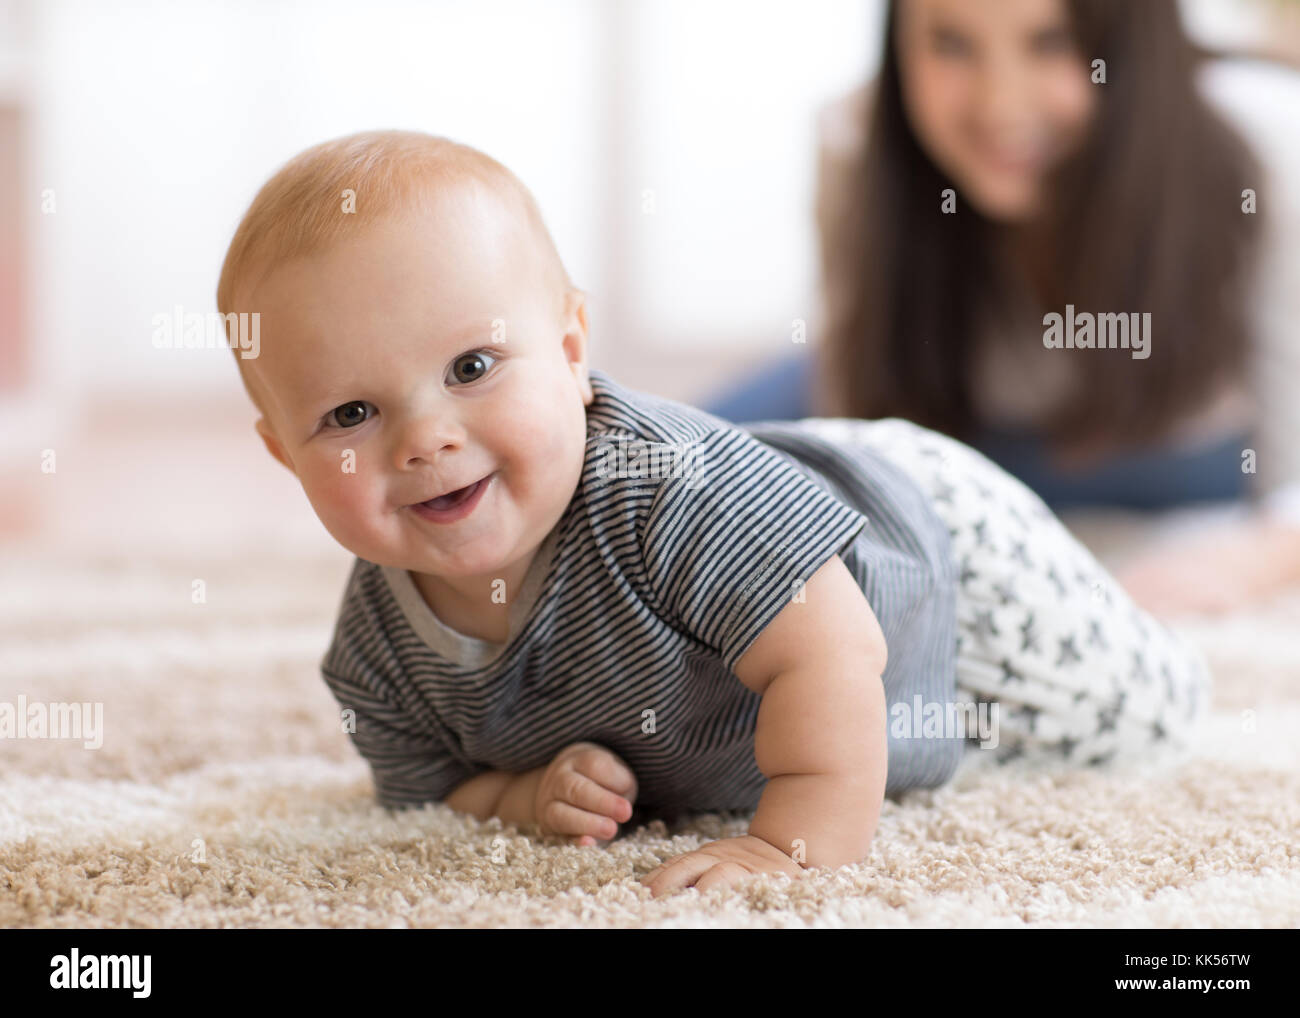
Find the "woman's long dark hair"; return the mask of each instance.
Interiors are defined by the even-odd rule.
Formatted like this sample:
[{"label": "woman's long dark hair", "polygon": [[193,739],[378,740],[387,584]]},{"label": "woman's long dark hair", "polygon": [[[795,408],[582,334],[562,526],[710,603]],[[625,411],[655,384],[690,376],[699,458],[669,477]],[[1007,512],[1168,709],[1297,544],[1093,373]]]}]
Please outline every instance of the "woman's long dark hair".
[{"label": "woman's long dark hair", "polygon": [[[1242,140],[1206,105],[1194,87],[1194,71],[1203,55],[1186,37],[1173,0],[1067,0],[1078,51],[1087,62],[1102,57],[1108,69],[1084,143],[1049,179],[1045,214],[1034,225],[1039,251],[1031,300],[1042,308],[1029,333],[1018,336],[1028,359],[1068,357],[1078,392],[1041,422],[1043,436],[1057,451],[1080,453],[1156,440],[1181,413],[1206,400],[1223,379],[1243,371],[1248,340],[1245,295],[1259,217],[1242,211],[1242,190],[1260,187],[1260,168]],[[869,109],[862,169],[835,245],[823,246],[826,273],[844,281],[844,306],[827,320],[818,399],[825,415],[875,418],[899,415],[958,438],[970,438],[979,425],[970,387],[973,351],[982,324],[1012,328],[1008,260],[999,255],[1008,228],[981,216],[919,146],[905,116],[895,44],[897,0],[890,0],[883,63]],[[1042,341],[1042,315],[1070,303],[1080,312],[1151,312],[1150,358],[1134,360],[1129,350],[1046,350]],[[957,191],[959,212],[942,213],[941,190]]]}]

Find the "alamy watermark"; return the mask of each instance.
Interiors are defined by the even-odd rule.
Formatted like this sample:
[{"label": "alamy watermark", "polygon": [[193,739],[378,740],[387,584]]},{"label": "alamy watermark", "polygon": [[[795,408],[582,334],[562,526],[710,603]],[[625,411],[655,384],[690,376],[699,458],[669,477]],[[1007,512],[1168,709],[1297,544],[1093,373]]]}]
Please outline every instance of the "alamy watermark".
[{"label": "alamy watermark", "polygon": [[1073,304],[1067,304],[1064,316],[1055,312],[1047,313],[1043,319],[1044,329],[1043,340],[1045,348],[1056,349],[1094,348],[1101,349],[1132,349],[1132,359],[1148,359],[1151,351],[1151,313],[1075,313]]},{"label": "alamy watermark", "polygon": [[0,701],[0,739],[81,739],[85,749],[97,750],[103,746],[103,703],[28,703],[25,695],[20,693],[17,704]]},{"label": "alamy watermark", "polygon": [[596,475],[603,480],[614,478],[648,479],[655,478],[683,478],[687,488],[696,489],[704,484],[704,472],[698,443],[679,444],[648,442],[640,439],[602,438],[597,449]]},{"label": "alamy watermark", "polygon": [[148,998],[151,992],[151,955],[115,955],[81,954],[78,948],[73,947],[67,955],[59,954],[51,957],[49,985],[53,989],[112,989],[131,990],[133,998]]},{"label": "alamy watermark", "polygon": [[152,317],[152,345],[158,349],[214,349],[220,347],[239,350],[240,359],[254,359],[260,354],[260,312],[232,312],[226,315],[216,312],[205,314],[184,311],[182,305],[176,304],[171,314],[159,313]]},{"label": "alamy watermark", "polygon": [[910,704],[901,700],[889,708],[889,733],[894,739],[921,738],[947,739],[976,738],[982,748],[997,748],[999,740],[998,731],[1001,705],[997,702],[925,701],[920,694],[915,694]]}]

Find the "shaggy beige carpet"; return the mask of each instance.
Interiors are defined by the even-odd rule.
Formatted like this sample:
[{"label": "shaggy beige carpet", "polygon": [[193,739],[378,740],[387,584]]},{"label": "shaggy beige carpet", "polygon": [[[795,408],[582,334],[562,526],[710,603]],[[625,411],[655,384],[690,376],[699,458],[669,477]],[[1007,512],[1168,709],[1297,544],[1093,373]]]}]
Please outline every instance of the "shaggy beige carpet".
[{"label": "shaggy beige carpet", "polygon": [[[857,866],[808,872],[801,880],[764,876],[741,888],[652,899],[636,879],[668,855],[746,830],[743,818],[707,816],[631,830],[608,847],[577,848],[462,816],[443,806],[390,816],[373,803],[367,769],[339,730],[337,707],[316,672],[350,560],[342,553],[305,556],[264,547],[224,561],[160,552],[146,559],[10,549],[0,567],[0,702],[103,702],[103,744],[94,750],[73,741],[5,740],[0,749],[0,925],[29,927],[408,926],[690,927],[1025,926],[1283,927],[1300,925],[1300,659],[1300,591],[1229,618],[1177,624],[1205,647],[1216,673],[1215,713],[1205,743],[1192,757],[1130,771],[1072,770],[1023,759],[999,770],[987,754],[973,751],[948,787],[886,802],[870,857]],[[1142,531],[1132,523],[1079,531],[1103,558]],[[205,582],[205,604],[190,599],[194,579]]]}]

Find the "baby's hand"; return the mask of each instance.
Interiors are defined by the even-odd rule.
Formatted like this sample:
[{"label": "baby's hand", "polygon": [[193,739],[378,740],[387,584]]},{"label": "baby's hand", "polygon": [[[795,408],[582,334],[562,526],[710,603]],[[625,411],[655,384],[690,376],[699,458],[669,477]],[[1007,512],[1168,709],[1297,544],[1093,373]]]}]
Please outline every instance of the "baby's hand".
[{"label": "baby's hand", "polygon": [[548,766],[539,783],[535,803],[535,816],[543,834],[571,835],[579,845],[594,845],[597,840],[610,840],[618,834],[618,824],[631,818],[638,788],[635,775],[615,753],[595,743],[579,742],[562,749]]},{"label": "baby's hand", "polygon": [[791,856],[760,838],[749,834],[710,842],[696,850],[673,857],[641,878],[641,883],[649,887],[653,897],[659,897],[672,891],[690,886],[705,892],[711,888],[733,886],[757,874],[767,872],[782,873],[801,878],[805,871]]}]

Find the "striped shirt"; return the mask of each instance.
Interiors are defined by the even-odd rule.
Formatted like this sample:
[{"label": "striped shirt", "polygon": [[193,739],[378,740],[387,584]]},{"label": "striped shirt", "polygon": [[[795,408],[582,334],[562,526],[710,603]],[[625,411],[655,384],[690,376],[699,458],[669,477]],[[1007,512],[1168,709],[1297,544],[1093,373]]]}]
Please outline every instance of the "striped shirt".
[{"label": "striped shirt", "polygon": [[[955,579],[947,530],[911,479],[870,449],[845,449],[801,430],[799,421],[736,426],[688,405],[624,388],[593,368],[582,479],[560,520],[541,544],[508,611],[510,639],[500,644],[466,636],[443,624],[423,600],[407,571],[356,559],[321,673],[341,706],[354,712],[353,744],[371,767],[378,801],[390,809],[441,800],[465,781],[487,770],[522,772],[545,765],[567,744],[594,741],[619,754],[638,778],[637,812],[754,810],[767,780],[755,763],[754,734],[761,699],[730,670],[800,586],[837,553],[859,582],[885,634],[889,658],[883,678],[888,703],[953,700],[955,682]],[[890,734],[887,793],[946,782],[965,748],[962,740],[893,738]]]}]

